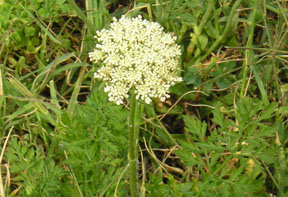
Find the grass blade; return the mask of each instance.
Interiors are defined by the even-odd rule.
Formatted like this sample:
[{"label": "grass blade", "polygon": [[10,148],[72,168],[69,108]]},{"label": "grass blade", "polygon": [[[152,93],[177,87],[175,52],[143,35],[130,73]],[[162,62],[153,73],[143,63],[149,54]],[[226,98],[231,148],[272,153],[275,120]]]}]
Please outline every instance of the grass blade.
[{"label": "grass blade", "polygon": [[267,94],[267,93],[264,87],[263,82],[260,77],[255,67],[254,66],[253,64],[252,66],[252,71],[254,76],[259,89],[262,97],[262,99],[265,105],[268,106],[270,104],[269,101]]},{"label": "grass blade", "polygon": [[82,11],[77,5],[74,0],[67,0],[67,1],[77,14],[83,21],[85,23],[92,34],[95,34],[96,30],[96,29],[93,25],[87,18]]},{"label": "grass blade", "polygon": [[61,45],[62,44],[60,40],[51,34],[52,33],[48,31],[39,20],[40,19],[35,18],[32,13],[28,10],[20,3],[21,4],[19,4],[28,15],[31,18],[36,21],[36,23],[41,29],[42,30],[46,33],[51,40],[56,43]]},{"label": "grass blade", "polygon": [[39,110],[39,111],[45,115],[49,114],[48,113],[48,112],[45,107],[43,107],[42,103],[41,105],[37,98],[35,98],[35,97],[22,83],[12,76],[11,75],[8,79],[9,81],[17,91],[21,93],[24,97],[29,97],[27,98],[34,100],[32,101],[33,103],[35,108]]},{"label": "grass blade", "polygon": [[70,101],[67,108],[67,112],[68,114],[72,114],[74,111],[75,104],[77,103],[77,98],[79,94],[81,86],[84,76],[86,70],[86,66],[84,67],[82,67],[80,71],[79,76],[77,80],[73,91],[72,94]]}]

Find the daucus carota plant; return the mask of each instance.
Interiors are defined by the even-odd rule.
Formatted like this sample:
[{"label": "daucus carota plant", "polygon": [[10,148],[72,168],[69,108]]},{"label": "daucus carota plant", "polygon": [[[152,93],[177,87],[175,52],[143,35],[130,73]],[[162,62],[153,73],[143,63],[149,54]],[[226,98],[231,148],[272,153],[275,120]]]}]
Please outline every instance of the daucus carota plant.
[{"label": "daucus carota plant", "polygon": [[124,100],[131,96],[130,106],[129,129],[129,152],[128,156],[130,171],[130,195],[135,197],[137,188],[136,161],[136,144],[139,125],[135,125],[135,117],[142,117],[135,113],[141,113],[141,110],[137,110],[137,101],[143,101],[148,104],[152,102],[152,98],[158,98],[162,101],[169,97],[168,91],[171,86],[183,80],[179,75],[180,71],[179,64],[179,59],[181,55],[180,46],[176,44],[176,38],[165,32],[162,26],[155,22],[150,22],[139,16],[135,18],[127,18],[123,16],[118,20],[114,18],[109,29],[105,29],[96,32],[97,43],[93,52],[89,53],[90,60],[101,66],[94,74],[95,78],[103,80],[106,84],[104,91],[108,93],[109,100],[117,104],[123,104]]}]

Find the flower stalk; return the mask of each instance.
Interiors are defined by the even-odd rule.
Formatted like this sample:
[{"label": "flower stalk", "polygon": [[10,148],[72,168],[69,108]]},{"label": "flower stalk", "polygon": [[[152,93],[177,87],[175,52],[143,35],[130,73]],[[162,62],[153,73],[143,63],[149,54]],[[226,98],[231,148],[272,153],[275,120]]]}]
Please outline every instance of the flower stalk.
[{"label": "flower stalk", "polygon": [[129,144],[128,156],[129,166],[129,179],[130,186],[129,184],[130,190],[130,197],[137,196],[137,185],[138,181],[137,170],[137,160],[138,156],[137,151],[138,143],[139,131],[142,120],[142,115],[144,107],[144,105],[137,101],[136,96],[134,89],[131,92],[130,110],[129,119],[128,131],[129,139],[128,138]]},{"label": "flower stalk", "polygon": [[136,146],[138,137],[135,130],[137,128],[135,119],[136,113],[136,95],[133,90],[132,92],[131,99],[130,108],[129,121],[128,134],[129,148],[128,152],[129,170],[129,179],[130,186],[129,184],[130,190],[130,196],[132,197],[136,197],[137,195],[137,162],[136,164],[137,157],[136,159],[137,150]]}]

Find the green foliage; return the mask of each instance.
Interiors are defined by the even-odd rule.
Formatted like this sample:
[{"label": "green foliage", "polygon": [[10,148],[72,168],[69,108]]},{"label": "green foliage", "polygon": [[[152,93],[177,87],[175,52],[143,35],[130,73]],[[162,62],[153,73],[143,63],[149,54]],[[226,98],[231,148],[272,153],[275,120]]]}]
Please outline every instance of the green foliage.
[{"label": "green foliage", "polygon": [[[107,96],[103,91],[103,89],[95,89],[91,93],[84,106],[76,105],[76,110],[73,116],[69,116],[67,113],[63,114],[62,120],[59,126],[59,132],[56,136],[59,142],[59,148],[66,153],[66,159],[64,162],[73,173],[75,177],[75,184],[78,184],[81,192],[85,196],[92,196],[94,195],[101,196],[105,194],[109,195],[113,195],[114,190],[120,174],[127,163],[126,157],[127,153],[127,118],[128,112],[121,107],[108,102]],[[120,191],[124,192],[122,181],[119,190]]]},{"label": "green foliage", "polygon": [[168,178],[168,184],[164,184],[163,181],[162,174],[159,174],[158,176],[154,174],[152,174],[149,176],[150,180],[148,183],[146,183],[145,187],[147,191],[148,196],[152,197],[163,196],[183,196],[183,192],[185,191],[184,184],[181,184],[177,183],[177,182],[172,175],[169,175]]},{"label": "green foliage", "polygon": [[61,191],[60,183],[61,185],[61,178],[65,173],[62,168],[61,168],[55,164],[54,160],[49,159],[45,158],[45,155],[43,151],[40,146],[34,143],[33,144],[29,143],[28,135],[23,135],[24,139],[19,141],[16,137],[11,139],[8,147],[6,156],[10,166],[10,172],[13,177],[12,181],[18,183],[19,193],[20,196],[49,196],[54,195],[59,196],[59,192]]},{"label": "green foliage", "polygon": [[[190,140],[181,141],[182,150],[174,151],[187,167],[193,167],[193,173],[191,178],[194,182],[193,187],[196,188],[194,195],[206,196],[215,193],[221,196],[230,195],[246,196],[251,194],[258,195],[265,195],[266,190],[263,186],[267,177],[265,168],[260,164],[263,162],[270,166],[278,157],[277,147],[275,143],[275,135],[280,126],[278,123],[270,124],[271,118],[277,107],[275,102],[265,108],[261,101],[246,98],[237,103],[237,107],[230,117],[225,119],[223,114],[219,109],[219,105],[213,112],[213,120],[217,128],[212,131],[207,135],[207,123],[185,115],[184,120],[188,134],[187,136]],[[193,174],[198,174],[199,178],[193,176]],[[262,124],[264,120],[267,124]]]},{"label": "green foliage", "polygon": [[[171,88],[171,98],[162,103],[156,100],[150,105],[145,107],[140,126],[137,168],[139,178],[138,189],[142,196],[281,196],[288,196],[288,133],[288,101],[287,62],[288,36],[287,3],[283,1],[197,0],[145,0],[125,1],[87,0],[85,5],[73,0],[0,0],[0,142],[1,146],[0,189],[3,187],[7,196],[112,196],[116,193],[120,197],[129,195],[127,167],[128,138],[127,125],[129,108],[117,106],[109,102],[101,84],[95,83],[93,73],[96,68],[88,62],[88,53],[95,44],[93,37],[94,31],[108,26],[113,17],[119,17],[123,14],[133,17],[140,14],[148,20],[159,22],[165,30],[175,36],[183,54],[181,61],[183,82]],[[6,135],[12,130],[10,137]]]},{"label": "green foliage", "polygon": [[0,20],[0,33],[4,35],[8,36],[8,42],[5,44],[11,47],[16,44],[18,49],[22,47],[26,47],[26,50],[30,52],[35,52],[35,48],[40,44],[40,40],[37,34],[39,30],[39,26],[37,27],[31,23],[37,22],[34,20],[40,20],[35,18],[39,17],[42,20],[48,19],[50,17],[55,17],[54,20],[56,23],[60,19],[58,16],[59,13],[67,13],[71,10],[67,3],[63,0],[57,1],[59,0],[47,1],[42,0],[20,1],[18,0],[14,1],[6,0],[4,5],[0,6],[0,11],[1,15]]}]

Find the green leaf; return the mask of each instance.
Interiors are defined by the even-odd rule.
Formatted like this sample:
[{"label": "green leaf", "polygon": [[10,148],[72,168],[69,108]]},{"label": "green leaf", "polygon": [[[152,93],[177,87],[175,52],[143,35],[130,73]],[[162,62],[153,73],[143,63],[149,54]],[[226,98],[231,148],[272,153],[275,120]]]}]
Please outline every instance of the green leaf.
[{"label": "green leaf", "polygon": [[194,35],[191,40],[191,42],[195,44],[197,47],[198,48],[202,51],[205,49],[208,43],[208,40],[207,36],[203,35]]},{"label": "green leaf", "polygon": [[224,119],[224,116],[222,112],[220,112],[220,108],[218,105],[214,111],[213,109],[213,122],[217,124],[222,128],[224,128],[224,121],[225,123]]},{"label": "green leaf", "polygon": [[[228,88],[233,82],[232,79],[229,79],[229,76],[225,76],[227,77],[220,79],[216,81],[216,85],[217,85],[219,89],[224,89]],[[230,77],[232,76],[231,74]]]},{"label": "green leaf", "polygon": [[34,27],[28,26],[24,28],[25,36],[28,37],[34,36],[36,33],[36,29]]},{"label": "green leaf", "polygon": [[174,152],[176,153],[179,158],[183,161],[186,166],[191,166],[199,164],[199,162],[195,157],[194,159],[194,155],[190,152],[185,150],[175,150]]},{"label": "green leaf", "polygon": [[258,118],[258,122],[259,121],[270,118],[274,115],[271,114],[274,113],[278,107],[278,103],[272,102],[274,103],[272,103],[265,108],[263,110],[260,117]]},{"label": "green leaf", "polygon": [[205,138],[207,126],[206,122],[201,122],[200,120],[192,118],[191,116],[184,116],[183,119],[185,123],[186,129],[188,132],[197,136],[201,139],[198,140],[203,141],[205,141],[204,136]]},{"label": "green leaf", "polygon": [[282,114],[283,113],[284,114],[288,114],[288,106],[282,106],[278,109],[277,114]]}]

